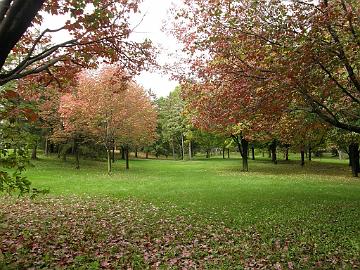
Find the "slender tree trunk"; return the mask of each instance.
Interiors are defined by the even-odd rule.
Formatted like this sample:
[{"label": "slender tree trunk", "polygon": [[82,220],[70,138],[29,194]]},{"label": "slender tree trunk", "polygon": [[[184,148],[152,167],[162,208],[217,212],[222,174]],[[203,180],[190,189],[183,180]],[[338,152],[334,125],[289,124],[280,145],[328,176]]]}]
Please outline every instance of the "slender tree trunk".
[{"label": "slender tree trunk", "polygon": [[176,160],[175,151],[174,141],[172,139],[172,149],[173,159]]},{"label": "slender tree trunk", "polygon": [[32,149],[32,153],[31,158],[32,160],[36,160],[37,158],[37,141],[35,141]]},{"label": "slender tree trunk", "polygon": [[75,141],[74,140],[74,145],[75,157],[76,167],[74,168],[79,169],[80,169],[79,156],[80,155],[79,150],[79,146],[77,142]]},{"label": "slender tree trunk", "polygon": [[182,133],[181,136],[181,145],[182,157],[183,161],[185,158],[185,154],[184,141],[184,137]]},{"label": "slender tree trunk", "polygon": [[138,150],[136,146],[135,151],[135,158],[138,158]]},{"label": "slender tree trunk", "polygon": [[305,153],[304,149],[301,149],[301,153],[300,151],[301,155],[301,166],[304,166],[305,164]]},{"label": "slender tree trunk", "polygon": [[248,167],[248,141],[243,138],[241,140],[242,149],[243,149],[242,159],[243,167],[243,171],[247,171],[246,172],[249,170]]},{"label": "slender tree trunk", "polygon": [[228,160],[230,157],[230,149],[228,147],[227,152]]},{"label": "slender tree trunk", "polygon": [[125,149],[125,152],[126,166],[127,171],[129,168],[129,149],[127,146]]},{"label": "slender tree trunk", "polygon": [[360,169],[359,162],[359,144],[357,143],[351,143],[349,146],[349,158],[352,170],[352,174],[354,177],[358,177],[359,169]]},{"label": "slender tree trunk", "polygon": [[232,137],[238,147],[238,151],[239,151],[242,158],[242,163],[243,171],[248,171],[248,152],[249,148],[248,145],[248,141],[242,136],[241,135],[239,140],[239,136],[237,136],[233,135]]},{"label": "slender tree trunk", "polygon": [[264,159],[265,156],[265,152],[263,148],[262,150],[262,156]]},{"label": "slender tree trunk", "polygon": [[107,149],[107,168],[108,174],[111,174],[112,168],[112,160],[111,153],[113,149],[111,150],[112,149]]},{"label": "slender tree trunk", "polygon": [[312,159],[312,149],[310,145],[309,144],[308,155],[308,160],[311,161]]},{"label": "slender tree trunk", "polygon": [[146,159],[148,159],[149,152],[147,150],[146,153]]},{"label": "slender tree trunk", "polygon": [[271,154],[272,162],[275,164],[277,164],[277,157],[276,153],[277,147],[277,141],[275,140],[273,140],[270,146],[271,150]]},{"label": "slender tree trunk", "polygon": [[49,137],[45,137],[45,145],[44,152],[47,157],[49,153],[49,147],[48,143],[49,145],[48,138]]},{"label": "slender tree trunk", "polygon": [[188,149],[189,153],[189,160],[193,159],[192,158],[192,147],[191,140],[189,140],[189,151]]},{"label": "slender tree trunk", "polygon": [[225,158],[225,147],[223,147],[222,154],[224,160]]},{"label": "slender tree trunk", "polygon": [[124,160],[125,160],[125,147],[121,146],[121,159]]},{"label": "slender tree trunk", "polygon": [[206,157],[207,159],[210,158],[210,152],[208,148],[206,151]]},{"label": "slender tree trunk", "polygon": [[255,160],[255,155],[254,144],[251,145],[252,161],[253,160]]},{"label": "slender tree trunk", "polygon": [[112,149],[112,157],[111,157],[113,164],[115,161],[115,146],[113,146]]},{"label": "slender tree trunk", "polygon": [[268,158],[272,158],[271,145],[268,150]]},{"label": "slender tree trunk", "polygon": [[285,151],[285,161],[288,161],[289,159],[289,148],[290,147],[286,146]]}]

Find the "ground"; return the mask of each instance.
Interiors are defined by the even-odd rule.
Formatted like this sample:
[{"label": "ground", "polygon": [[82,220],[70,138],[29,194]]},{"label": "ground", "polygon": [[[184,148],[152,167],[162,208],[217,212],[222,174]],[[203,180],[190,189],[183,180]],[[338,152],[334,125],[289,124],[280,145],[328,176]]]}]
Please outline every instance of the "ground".
[{"label": "ground", "polygon": [[35,187],[51,189],[50,194],[33,200],[3,196],[0,200],[1,227],[0,231],[1,241],[0,266],[6,269],[107,269],[153,269],[302,269],[350,269],[359,267],[360,241],[360,180],[351,177],[346,161],[325,159],[308,162],[304,168],[299,167],[299,161],[281,162],[276,165],[265,159],[250,162],[250,173],[240,172],[241,161],[237,159],[227,159],[215,158],[208,160],[178,161],[166,160],[132,160],[130,171],[125,171],[123,161],[116,161],[112,176],[106,175],[106,162],[82,160],[81,170],[75,170],[71,160],[65,163],[53,157],[47,158],[42,157],[26,173]]}]

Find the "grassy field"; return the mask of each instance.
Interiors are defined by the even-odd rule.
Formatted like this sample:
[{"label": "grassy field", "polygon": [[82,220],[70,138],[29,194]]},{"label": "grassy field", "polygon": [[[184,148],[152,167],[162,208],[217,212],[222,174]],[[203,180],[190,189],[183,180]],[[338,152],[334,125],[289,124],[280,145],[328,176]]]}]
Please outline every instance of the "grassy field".
[{"label": "grassy field", "polygon": [[[0,204],[4,227],[0,235],[7,240],[2,242],[3,267],[10,269],[36,268],[97,269],[101,268],[118,269],[128,268],[139,269],[153,268],[170,269],[275,269],[350,269],[359,267],[360,241],[360,181],[351,177],[346,161],[325,159],[308,162],[304,168],[300,167],[298,161],[282,162],[274,166],[267,159],[250,161],[250,172],[240,172],[240,160],[213,158],[209,160],[178,161],[166,160],[132,160],[130,171],[125,171],[123,161],[117,161],[114,166],[114,174],[106,175],[106,162],[81,160],[81,170],[75,170],[71,160],[65,163],[55,158],[42,158],[25,173],[37,188],[50,188],[51,194],[32,201],[25,199],[15,202],[13,198],[3,197]],[[52,238],[45,237],[50,233]]]}]

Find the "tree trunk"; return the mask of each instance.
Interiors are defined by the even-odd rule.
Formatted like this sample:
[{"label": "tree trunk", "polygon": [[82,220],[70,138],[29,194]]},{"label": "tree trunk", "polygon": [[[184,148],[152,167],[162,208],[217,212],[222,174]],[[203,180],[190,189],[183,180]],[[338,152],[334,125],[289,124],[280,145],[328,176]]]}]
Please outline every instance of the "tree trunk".
[{"label": "tree trunk", "polygon": [[189,160],[193,159],[192,158],[192,151],[191,140],[189,140],[189,151],[188,149],[189,153]]},{"label": "tree trunk", "polygon": [[113,164],[115,161],[115,146],[113,146],[112,151],[112,157],[111,157]]},{"label": "tree trunk", "polygon": [[107,168],[108,174],[111,174],[112,169],[112,165],[111,150],[109,149],[107,149]]},{"label": "tree trunk", "polygon": [[274,164],[277,164],[277,157],[276,152],[277,148],[277,144],[276,140],[273,140],[270,146],[271,151],[271,155],[272,161]]},{"label": "tree trunk", "polygon": [[207,148],[206,153],[206,157],[207,159],[210,158],[210,152]]},{"label": "tree trunk", "polygon": [[126,166],[127,171],[129,168],[129,149],[127,146],[125,149],[125,152]]},{"label": "tree trunk", "polygon": [[304,166],[305,164],[305,153],[304,149],[301,149],[301,166]]},{"label": "tree trunk", "polygon": [[173,159],[176,160],[175,151],[174,143],[172,139],[172,147]]},{"label": "tree trunk", "polygon": [[249,151],[248,145],[248,141],[242,136],[240,136],[240,141],[238,136],[233,135],[232,137],[238,147],[238,151],[240,152],[242,159],[242,164],[243,168],[242,171],[248,171],[248,149]]},{"label": "tree trunk", "polygon": [[271,152],[272,154],[271,149],[271,145],[268,150],[268,158],[271,158],[272,157]]},{"label": "tree trunk", "polygon": [[45,145],[44,152],[47,157],[49,153],[48,137],[46,137],[45,140]]},{"label": "tree trunk", "polygon": [[285,151],[285,161],[288,161],[289,159],[289,148],[290,147],[286,146]]},{"label": "tree trunk", "polygon": [[351,143],[349,146],[349,158],[352,170],[352,174],[354,177],[358,177],[359,169],[360,169],[359,162],[359,144],[357,143]]},{"label": "tree trunk", "polygon": [[255,155],[254,144],[252,144],[251,149],[252,156],[252,160],[255,160]]},{"label": "tree trunk", "polygon": [[309,146],[308,153],[308,160],[311,161],[312,159],[312,150],[311,146]]},{"label": "tree trunk", "polygon": [[182,156],[182,160],[186,159],[185,158],[185,154],[184,143],[184,137],[182,133],[181,135],[181,146]]},{"label": "tree trunk", "polygon": [[33,146],[31,158],[32,160],[36,160],[37,158],[37,142],[36,140]]},{"label": "tree trunk", "polygon": [[225,158],[225,147],[223,147],[222,154],[224,160]]},{"label": "tree trunk", "polygon": [[146,159],[148,159],[149,152],[147,150],[146,153]]},{"label": "tree trunk", "polygon": [[136,146],[135,151],[135,158],[138,158],[138,150]]},{"label": "tree trunk", "polygon": [[125,147],[121,146],[121,159],[124,160],[125,160]]},{"label": "tree trunk", "polygon": [[229,160],[230,157],[230,149],[227,149],[227,154]]},{"label": "tree trunk", "polygon": [[79,151],[79,147],[77,142],[75,141],[74,140],[74,145],[75,157],[76,167],[74,168],[79,169],[80,169],[79,158],[79,153],[80,155]]},{"label": "tree trunk", "polygon": [[243,171],[248,171],[248,141],[246,141],[243,137],[241,140],[241,143],[243,151],[242,157]]}]

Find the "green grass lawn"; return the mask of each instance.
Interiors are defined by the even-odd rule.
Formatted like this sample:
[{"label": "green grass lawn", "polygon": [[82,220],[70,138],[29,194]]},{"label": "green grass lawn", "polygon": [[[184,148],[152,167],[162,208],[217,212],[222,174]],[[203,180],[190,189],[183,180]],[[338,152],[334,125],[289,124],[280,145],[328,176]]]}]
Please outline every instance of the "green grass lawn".
[{"label": "green grass lawn", "polygon": [[[75,170],[71,160],[65,163],[58,159],[41,157],[26,173],[34,187],[51,189],[51,194],[31,202],[24,200],[17,202],[5,197],[0,204],[6,225],[4,236],[8,238],[23,235],[25,229],[32,236],[21,244],[20,253],[12,245],[16,246],[18,242],[3,244],[4,268],[17,269],[22,267],[49,268],[86,269],[111,268],[120,269],[126,267],[141,269],[146,268],[176,268],[250,269],[254,268],[301,269],[316,268],[331,269],[359,267],[360,243],[360,180],[352,178],[346,161],[335,161],[331,159],[314,160],[301,169],[298,161],[282,162],[274,166],[266,159],[250,161],[250,172],[245,173],[240,171],[241,160],[214,158],[207,160],[180,161],[164,160],[131,160],[129,171],[125,171],[123,161],[115,161],[113,175],[106,175],[106,162],[81,160],[81,170]],[[70,239],[76,238],[70,231],[54,229],[52,224],[61,222],[63,229],[69,226],[69,219],[74,220],[82,236],[89,226],[94,228],[94,240],[89,244],[84,238],[81,245],[68,246],[68,252],[61,255],[50,252],[44,254],[49,245],[42,246],[40,254],[34,256],[33,250],[24,244],[42,237],[46,230],[55,230],[55,235],[68,235]],[[117,247],[117,251],[111,252],[114,247],[108,237],[116,235],[100,228],[105,221],[124,233],[117,237],[127,238],[128,246]],[[68,219],[59,220],[59,209],[65,209]],[[96,255],[91,245],[102,246],[103,253]],[[97,219],[90,222],[84,218],[95,215]],[[125,221],[121,224],[113,225],[119,217]],[[118,217],[113,213],[112,208],[120,209]],[[101,235],[95,234],[95,227],[102,231]],[[29,227],[21,226],[19,219]]]}]

